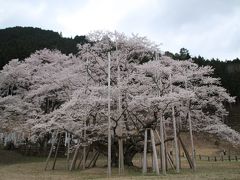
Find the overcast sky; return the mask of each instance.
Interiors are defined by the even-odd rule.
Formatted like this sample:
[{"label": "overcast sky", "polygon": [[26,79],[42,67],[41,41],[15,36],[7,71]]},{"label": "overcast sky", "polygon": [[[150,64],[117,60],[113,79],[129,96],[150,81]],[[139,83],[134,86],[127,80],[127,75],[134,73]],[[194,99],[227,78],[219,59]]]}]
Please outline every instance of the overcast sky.
[{"label": "overcast sky", "polygon": [[240,57],[240,0],[0,0],[0,29],[16,26],[30,26],[62,32],[63,36],[68,37],[73,37],[76,35],[84,35],[95,30],[116,30],[127,34],[136,33],[140,35],[145,36],[161,45],[161,49],[177,53],[182,46],[189,50],[191,55],[201,55],[208,58],[232,59],[236,57]]}]

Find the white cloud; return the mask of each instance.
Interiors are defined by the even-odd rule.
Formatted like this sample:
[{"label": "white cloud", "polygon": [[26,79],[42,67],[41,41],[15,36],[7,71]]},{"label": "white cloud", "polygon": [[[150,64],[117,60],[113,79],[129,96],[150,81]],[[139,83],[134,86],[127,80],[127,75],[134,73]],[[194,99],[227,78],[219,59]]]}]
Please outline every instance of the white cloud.
[{"label": "white cloud", "polygon": [[77,10],[78,11],[72,12],[66,11],[57,17],[57,21],[63,28],[63,32],[65,35],[82,34],[86,34],[90,31],[99,30],[114,30],[118,29],[122,21],[127,20],[128,16],[132,13],[147,6],[151,0],[123,0],[119,1],[113,0],[89,0],[89,1]]},{"label": "white cloud", "polygon": [[32,22],[30,21],[38,20],[42,17],[43,17],[46,6],[47,6],[45,2],[41,1],[40,0],[37,4],[33,4],[26,2],[28,1],[6,1],[4,2],[0,2],[1,5],[0,10],[0,22],[4,23],[5,22],[9,20],[12,21],[13,21],[14,18],[17,21],[27,21]]},{"label": "white cloud", "polygon": [[162,50],[168,50],[174,52],[178,52],[181,47],[189,49],[192,55],[201,55],[209,58],[218,57],[222,59],[240,57],[240,49],[239,45],[240,39],[240,26],[239,22],[240,16],[240,0],[234,0],[229,1],[223,0],[180,0],[108,0],[73,0],[69,1],[61,0],[37,0],[12,0],[10,1],[0,0],[0,28],[19,25],[22,26],[37,26],[45,29],[49,29],[62,32],[64,36],[68,36],[83,35],[95,30],[116,30],[124,32],[128,34],[135,33],[146,36],[158,43],[163,43]]},{"label": "white cloud", "polygon": [[[178,51],[182,47],[188,48],[193,55],[201,55],[210,58],[232,59],[240,56],[240,50],[239,46],[236,41],[239,41],[240,37],[239,35],[240,29],[239,19],[240,17],[240,9],[236,8],[227,14],[224,15],[220,14],[214,14],[210,15],[207,19],[203,19],[192,23],[184,23],[176,30],[170,30],[170,33],[166,34],[166,36],[163,36],[163,40],[164,48],[170,50]],[[166,33],[164,31],[162,34]]]}]

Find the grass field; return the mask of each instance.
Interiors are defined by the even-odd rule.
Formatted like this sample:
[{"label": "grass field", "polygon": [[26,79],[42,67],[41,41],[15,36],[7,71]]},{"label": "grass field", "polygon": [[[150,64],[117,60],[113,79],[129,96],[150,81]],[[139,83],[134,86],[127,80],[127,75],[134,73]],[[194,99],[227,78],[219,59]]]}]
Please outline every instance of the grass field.
[{"label": "grass field", "polygon": [[[7,151],[0,150],[0,180],[58,180],[91,179],[107,179],[106,172],[107,168],[102,166],[105,164],[104,158],[97,163],[102,164],[95,168],[83,170],[77,170],[70,172],[65,169],[65,159],[61,159],[57,161],[56,170],[53,171],[51,170],[44,171],[43,169],[45,164],[45,158],[29,157],[25,157],[16,153]],[[148,173],[148,175],[142,176],[141,169],[134,168],[126,169],[124,176],[118,176],[117,168],[113,168],[113,174],[111,179],[134,179],[138,180],[143,179],[204,179],[240,179],[240,161],[231,161],[233,162],[226,161],[222,162],[220,161],[216,162],[200,161],[197,162],[197,171],[193,173],[187,166],[186,161],[183,159],[182,164],[183,168],[179,174],[177,174],[171,169],[166,176],[161,175],[157,176],[152,173]],[[140,160],[136,160],[136,162]]]}]

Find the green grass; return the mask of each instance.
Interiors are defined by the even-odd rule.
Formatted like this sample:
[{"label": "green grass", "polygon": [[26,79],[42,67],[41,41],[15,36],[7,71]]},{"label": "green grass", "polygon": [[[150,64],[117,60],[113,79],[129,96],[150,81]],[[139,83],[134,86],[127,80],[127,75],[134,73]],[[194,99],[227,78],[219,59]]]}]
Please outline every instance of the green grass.
[{"label": "green grass", "polygon": [[[65,170],[66,160],[64,159],[59,159],[57,162],[55,171],[50,170],[44,171],[45,162],[45,158],[31,157],[25,157],[13,152],[5,151],[0,151],[0,180],[60,180],[67,179],[65,180],[84,179],[107,179],[107,168],[103,166],[106,164],[106,160],[101,158],[97,165],[99,167],[83,170],[76,170],[72,172]],[[157,176],[153,173],[148,173],[147,175],[143,176],[140,169],[136,168],[125,168],[125,176],[118,176],[118,168],[113,168],[112,177],[109,179],[131,179],[135,180],[148,179],[190,179],[188,180],[197,179],[240,179],[240,162],[232,161],[231,162],[227,161],[221,162],[222,161],[215,162],[201,161],[197,161],[197,171],[193,172],[188,167],[185,160],[183,160],[182,163],[183,168],[179,174],[177,174],[172,170],[168,171],[166,176],[161,175]],[[49,168],[51,168],[51,161]],[[137,159],[136,162],[140,162]]]}]

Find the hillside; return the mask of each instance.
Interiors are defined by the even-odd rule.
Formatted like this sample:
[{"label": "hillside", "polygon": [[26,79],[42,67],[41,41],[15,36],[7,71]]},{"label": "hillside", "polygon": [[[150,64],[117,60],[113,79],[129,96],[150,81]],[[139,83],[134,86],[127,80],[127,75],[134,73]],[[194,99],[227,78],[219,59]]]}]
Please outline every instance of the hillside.
[{"label": "hillside", "polygon": [[239,132],[240,132],[240,105],[239,103],[237,104],[230,107],[232,108],[229,108],[229,115],[227,119],[226,120],[226,124],[233,128],[235,130]]},{"label": "hillside", "polygon": [[27,27],[13,27],[11,28],[1,29],[0,32],[0,70],[6,64],[7,64],[9,60],[16,58],[23,59],[27,57],[32,53],[36,51],[44,48],[53,49],[57,49],[66,54],[73,53],[73,54],[77,52],[77,47],[75,46],[79,43],[81,44],[87,42],[85,36],[77,36],[73,38],[66,38],[62,37],[59,33],[53,31],[47,30],[43,30],[39,28]]},{"label": "hillside", "polygon": [[240,60],[237,58],[232,60],[224,61],[220,61],[219,59],[215,59],[207,60],[200,56],[196,57],[193,57],[193,61],[199,65],[204,66],[208,65],[213,67],[214,69],[214,74],[213,76],[217,78],[220,78],[221,80],[222,85],[225,87],[232,96],[236,96],[238,98],[236,99],[239,103],[240,97]]}]

